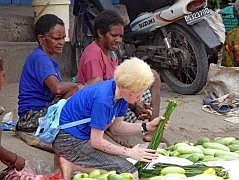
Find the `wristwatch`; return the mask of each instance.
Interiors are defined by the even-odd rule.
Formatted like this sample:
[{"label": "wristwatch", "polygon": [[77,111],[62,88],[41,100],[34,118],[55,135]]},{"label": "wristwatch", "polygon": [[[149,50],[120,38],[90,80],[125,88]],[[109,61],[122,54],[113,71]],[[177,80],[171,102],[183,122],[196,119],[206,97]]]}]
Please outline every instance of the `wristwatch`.
[{"label": "wristwatch", "polygon": [[148,131],[147,126],[146,128],[146,123],[144,121],[141,125],[141,131],[144,136]]}]

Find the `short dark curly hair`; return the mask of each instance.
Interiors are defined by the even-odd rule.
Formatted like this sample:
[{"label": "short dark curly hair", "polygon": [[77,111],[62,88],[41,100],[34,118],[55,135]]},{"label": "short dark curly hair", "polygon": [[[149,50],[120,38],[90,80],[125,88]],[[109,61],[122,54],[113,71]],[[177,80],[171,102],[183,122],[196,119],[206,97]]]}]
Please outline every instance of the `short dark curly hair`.
[{"label": "short dark curly hair", "polygon": [[117,13],[115,11],[109,10],[104,10],[106,11],[102,11],[95,19],[94,24],[94,34],[95,38],[98,38],[97,30],[99,30],[101,34],[105,34],[110,31],[110,26],[115,25],[120,25],[124,26],[124,22],[122,17]]},{"label": "short dark curly hair", "polygon": [[42,16],[38,19],[38,20],[35,25],[35,37],[38,42],[37,36],[39,35],[43,35],[47,33],[51,30],[51,28],[55,27],[58,24],[64,26],[64,23],[62,19],[61,19],[57,16],[53,14],[46,14]]}]

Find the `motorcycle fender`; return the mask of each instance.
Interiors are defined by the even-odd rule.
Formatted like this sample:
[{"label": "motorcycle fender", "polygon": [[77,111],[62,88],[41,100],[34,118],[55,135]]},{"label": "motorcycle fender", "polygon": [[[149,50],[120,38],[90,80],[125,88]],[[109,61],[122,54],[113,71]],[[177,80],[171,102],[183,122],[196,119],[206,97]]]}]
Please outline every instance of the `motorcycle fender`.
[{"label": "motorcycle fender", "polygon": [[187,25],[185,21],[181,21],[177,22],[179,24],[183,26],[188,29],[190,28],[191,29],[190,31],[194,30],[193,31],[193,34],[197,36],[210,48],[214,48],[220,45],[221,43],[219,38],[214,32],[212,28],[210,28],[210,27],[205,20],[204,20],[192,25]]}]

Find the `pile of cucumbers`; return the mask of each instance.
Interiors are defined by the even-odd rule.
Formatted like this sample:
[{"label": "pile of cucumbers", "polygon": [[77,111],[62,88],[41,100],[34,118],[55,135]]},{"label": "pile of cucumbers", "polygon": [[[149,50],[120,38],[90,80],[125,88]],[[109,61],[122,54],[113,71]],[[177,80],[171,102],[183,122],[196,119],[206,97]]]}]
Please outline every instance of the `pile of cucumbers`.
[{"label": "pile of cucumbers", "polygon": [[198,162],[203,162],[224,160],[228,161],[235,160],[239,160],[239,140],[234,137],[218,137],[214,139],[210,139],[207,137],[200,137],[195,144],[187,142],[183,142],[177,143],[172,146],[171,146],[166,149],[157,148],[157,153],[163,155],[179,157],[187,159],[195,163]]}]

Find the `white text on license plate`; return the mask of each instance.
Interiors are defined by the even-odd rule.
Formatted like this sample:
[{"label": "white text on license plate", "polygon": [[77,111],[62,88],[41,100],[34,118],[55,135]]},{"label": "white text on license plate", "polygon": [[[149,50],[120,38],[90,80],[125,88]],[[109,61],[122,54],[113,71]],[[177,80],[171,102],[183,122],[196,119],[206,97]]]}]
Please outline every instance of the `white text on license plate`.
[{"label": "white text on license plate", "polygon": [[207,8],[205,8],[201,10],[190,14],[189,15],[185,15],[184,17],[187,24],[193,24],[199,21],[204,17],[211,15],[210,10]]}]

